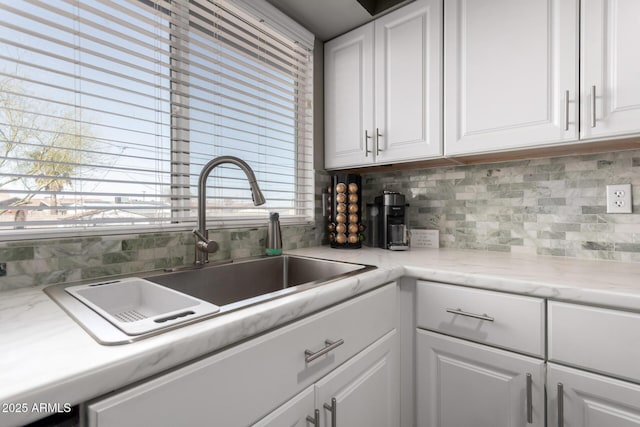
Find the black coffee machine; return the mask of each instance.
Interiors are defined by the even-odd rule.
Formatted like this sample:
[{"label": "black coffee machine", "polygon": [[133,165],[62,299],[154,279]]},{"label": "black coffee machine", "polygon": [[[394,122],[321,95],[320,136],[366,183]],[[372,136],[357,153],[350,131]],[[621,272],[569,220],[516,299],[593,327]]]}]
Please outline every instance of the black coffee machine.
[{"label": "black coffee machine", "polygon": [[387,191],[385,190],[382,195],[375,197],[374,201],[378,209],[378,246],[390,250],[405,250],[409,249],[408,235],[406,223],[406,216],[405,211],[406,209],[405,196],[398,192]]}]

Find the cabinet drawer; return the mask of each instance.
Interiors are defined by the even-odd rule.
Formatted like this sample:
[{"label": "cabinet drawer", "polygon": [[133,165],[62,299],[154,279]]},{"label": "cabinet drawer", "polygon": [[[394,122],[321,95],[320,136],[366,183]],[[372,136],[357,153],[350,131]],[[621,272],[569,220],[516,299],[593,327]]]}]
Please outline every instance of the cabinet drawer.
[{"label": "cabinet drawer", "polygon": [[544,300],[536,298],[430,282],[417,281],[417,327],[426,329],[482,343],[501,347],[544,358],[545,308]]},{"label": "cabinet drawer", "polygon": [[640,314],[610,309],[599,308],[567,303],[549,302],[549,360],[572,365],[581,368],[611,375],[640,383]]},{"label": "cabinet drawer", "polygon": [[[396,284],[388,285],[261,336],[141,384],[88,404],[87,413],[90,426],[119,427],[148,425],[161,426],[194,425],[246,426],[253,423],[393,329],[396,321]],[[344,340],[343,344],[310,362],[305,362],[305,350],[316,352],[326,346],[325,340]]]}]

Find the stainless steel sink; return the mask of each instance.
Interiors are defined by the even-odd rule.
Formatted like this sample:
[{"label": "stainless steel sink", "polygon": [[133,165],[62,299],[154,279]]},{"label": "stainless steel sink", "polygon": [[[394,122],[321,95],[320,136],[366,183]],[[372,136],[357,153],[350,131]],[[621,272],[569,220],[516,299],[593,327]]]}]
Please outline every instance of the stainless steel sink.
[{"label": "stainless steel sink", "polygon": [[371,267],[362,265],[311,258],[284,255],[276,257],[266,257],[195,269],[186,270],[146,277],[146,279],[222,307],[226,311],[242,307],[293,292],[303,290],[318,284],[344,277]]},{"label": "stainless steel sink", "polygon": [[[167,290],[177,291],[179,296],[187,296],[219,309],[195,318],[191,316],[176,317],[165,324],[154,323],[156,327],[148,331],[136,330],[132,333],[125,327],[114,327],[115,323],[109,320],[100,310],[92,309],[77,297],[73,297],[68,289],[82,287],[87,285],[52,285],[43,290],[53,299],[92,336],[101,344],[121,344],[131,342],[169,330],[283,296],[303,291],[376,268],[372,266],[306,257],[283,255],[275,257],[265,257],[232,261],[221,264],[190,268],[170,272],[148,275],[142,279],[162,286]],[[114,311],[113,307],[119,307],[118,300],[114,295],[102,295],[95,301],[100,301],[105,309],[108,300],[109,310]],[[167,317],[162,313],[156,313],[161,318]],[[108,289],[103,287],[102,293]],[[185,309],[181,306],[178,310]]]}]

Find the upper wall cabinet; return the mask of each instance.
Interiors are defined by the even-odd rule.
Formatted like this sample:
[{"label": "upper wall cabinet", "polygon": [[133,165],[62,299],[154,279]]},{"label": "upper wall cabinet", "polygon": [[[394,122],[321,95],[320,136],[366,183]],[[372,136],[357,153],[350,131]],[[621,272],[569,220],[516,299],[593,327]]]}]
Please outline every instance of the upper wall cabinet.
[{"label": "upper wall cabinet", "polygon": [[418,0],[410,4],[325,44],[325,168],[331,169],[425,159],[442,155],[441,121],[442,45],[442,0]]},{"label": "upper wall cabinet", "polygon": [[578,140],[578,0],[445,0],[445,60],[444,119],[445,156],[507,150],[559,142]]},{"label": "upper wall cabinet", "polygon": [[374,28],[373,24],[368,24],[325,44],[324,48],[325,60],[325,85],[324,90],[325,118],[325,169],[373,163],[371,135],[373,124],[373,39]]},{"label": "upper wall cabinet", "polygon": [[580,137],[585,139],[627,135],[640,132],[640,54],[638,48],[640,37],[640,0],[581,0],[581,118]]}]

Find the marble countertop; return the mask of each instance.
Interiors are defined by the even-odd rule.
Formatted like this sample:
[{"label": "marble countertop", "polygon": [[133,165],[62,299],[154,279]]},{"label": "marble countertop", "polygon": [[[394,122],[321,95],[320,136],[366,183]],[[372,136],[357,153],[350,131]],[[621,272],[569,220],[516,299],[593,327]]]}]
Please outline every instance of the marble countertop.
[{"label": "marble countertop", "polygon": [[297,250],[296,254],[360,263],[379,265],[387,268],[402,267],[402,275],[421,279],[521,294],[557,300],[609,307],[640,312],[640,263],[630,263],[615,261],[578,259],[563,257],[543,256],[467,250],[443,249],[415,249],[397,252],[367,248],[352,251],[334,250],[327,246]]},{"label": "marble countertop", "polygon": [[[326,247],[316,247],[287,252],[293,254],[376,265],[377,269],[311,289],[213,318],[130,344],[115,346],[100,345],[90,336],[38,287],[9,291],[0,294],[0,426],[20,425],[46,415],[33,409],[41,404],[74,405],[202,356],[322,309],[403,276],[575,302],[607,306],[640,312],[640,263],[626,263],[610,261],[596,261],[448,249],[414,249],[404,252],[393,252],[379,249],[337,250]],[[24,413],[15,408],[27,408]]]}]

